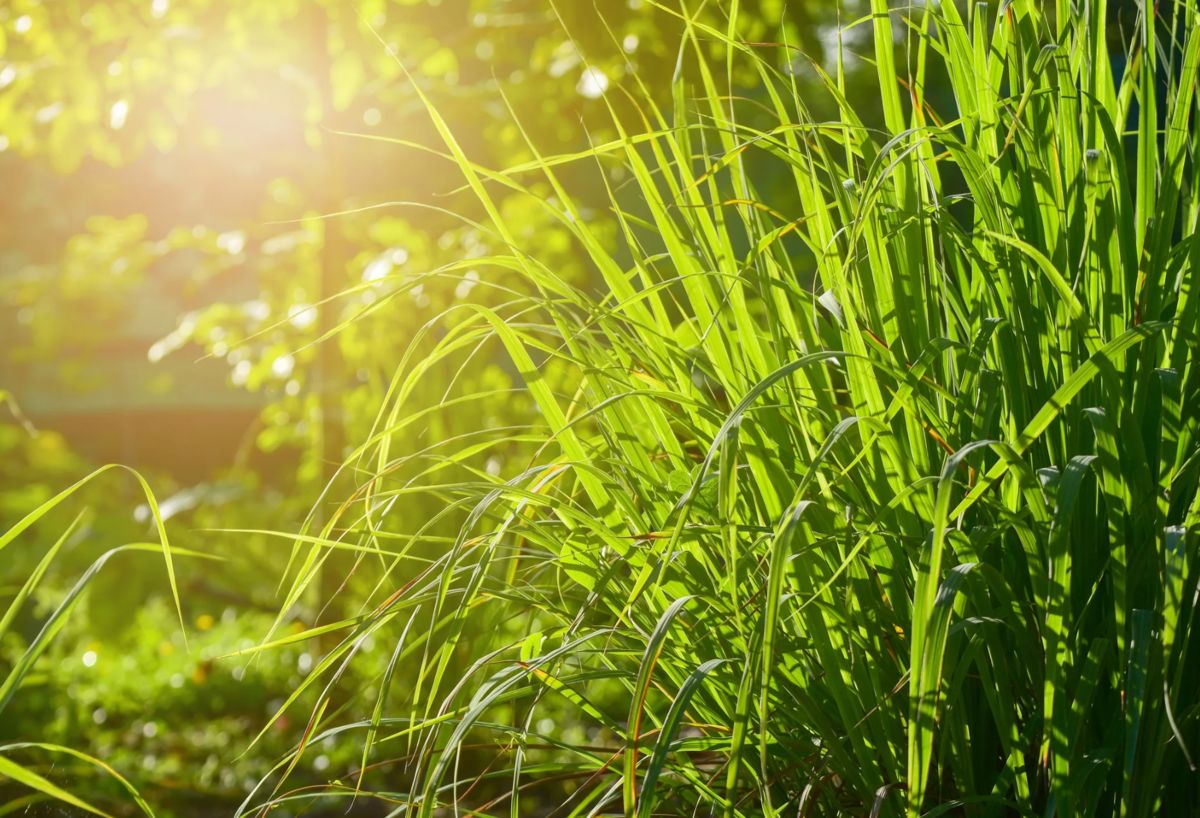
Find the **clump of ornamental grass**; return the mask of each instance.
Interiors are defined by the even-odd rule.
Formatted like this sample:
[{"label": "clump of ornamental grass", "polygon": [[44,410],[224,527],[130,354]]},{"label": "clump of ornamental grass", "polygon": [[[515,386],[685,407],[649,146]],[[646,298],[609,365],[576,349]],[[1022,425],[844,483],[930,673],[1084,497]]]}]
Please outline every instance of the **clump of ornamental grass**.
[{"label": "clump of ornamental grass", "polygon": [[[381,601],[323,663],[328,676],[369,633],[401,632],[421,605],[429,626],[395,647],[421,666],[402,692],[384,684],[372,721],[361,725],[365,764],[388,740],[405,736],[411,789],[389,795],[422,818],[450,810],[522,816],[539,789],[565,793],[555,814],[916,815],[959,809],[979,814],[1150,815],[1195,810],[1196,651],[1188,649],[1197,580],[1197,276],[1198,130],[1193,114],[1200,32],[1193,9],[1143,13],[1120,77],[1113,73],[1104,6],[977,5],[963,18],[952,2],[910,10],[902,19],[875,0],[870,17],[885,129],[867,128],[835,78],[816,66],[839,116],[820,122],[760,48],[737,41],[736,4],[723,31],[678,14],[698,88],[686,95],[680,70],[669,111],[633,82],[643,119],[635,129],[613,110],[618,139],[572,157],[541,157],[500,174],[472,164],[432,105],[428,112],[507,251],[485,262],[524,275],[535,295],[457,322],[430,353],[403,362],[375,435],[355,454],[362,487],[308,549],[290,603],[332,548],[371,546],[403,486],[388,479],[408,453],[390,449],[387,435],[411,413],[404,400],[426,370],[459,349],[494,343],[514,362],[544,419],[545,439],[525,470],[505,481],[480,478],[422,486],[468,517],[430,565]],[[496,194],[524,195],[532,178],[556,191],[545,207],[570,228],[605,284],[600,299],[568,285],[523,249],[496,206]],[[612,194],[623,247],[618,256],[593,232],[558,179],[564,163],[619,159],[638,185],[638,214]],[[756,130],[729,91],[735,64],[756,70],[773,125]],[[796,213],[759,199],[747,166],[752,156],[795,184]],[[566,709],[606,740],[586,745],[536,731],[540,708]],[[952,92],[953,109],[937,111],[925,96],[936,67]],[[523,617],[539,627],[515,641],[496,625]],[[553,365],[570,371],[571,391],[559,395],[544,373]],[[459,773],[462,758],[484,746],[488,764]],[[897,66],[894,26],[904,24],[907,68]],[[714,41],[729,53],[724,67],[705,57]],[[386,697],[405,697],[405,713],[389,718]],[[787,253],[785,237],[800,238],[804,251]]]},{"label": "clump of ornamental grass", "polygon": [[[364,772],[329,785],[321,803],[379,798],[396,815],[1046,815],[1163,816],[1197,811],[1197,650],[1189,643],[1197,589],[1200,370],[1196,365],[1200,127],[1194,114],[1200,24],[1186,5],[1143,9],[1119,74],[1113,68],[1105,4],[958,8],[949,2],[894,12],[873,0],[869,17],[884,127],[868,128],[834,76],[814,65],[838,116],[817,122],[773,49],[737,40],[736,2],[722,31],[667,8],[684,26],[679,75],[667,110],[631,76],[629,91],[643,116],[634,125],[612,108],[617,139],[574,156],[542,157],[499,173],[472,163],[432,104],[428,111],[504,251],[469,265],[520,273],[531,291],[496,309],[460,306],[451,327],[431,323],[402,361],[373,434],[348,461],[359,487],[327,521],[295,537],[297,568],[283,607],[303,600],[332,552],[352,550],[376,591],[360,615],[320,630],[343,636],[301,686],[323,690],[299,745],[242,805],[244,814],[312,802],[312,792],[288,789],[287,776],[313,746],[331,736],[362,743]],[[508,356],[541,415],[520,437],[536,454],[505,480],[473,465],[504,438],[464,439],[418,452],[396,451],[389,436],[427,413],[409,400],[424,373],[467,352]],[[527,195],[535,183],[555,190],[543,207],[569,229],[603,281],[603,296],[569,285],[529,252],[501,215],[497,197]],[[558,178],[566,164],[621,161],[638,195],[611,194],[621,247],[600,238]],[[362,721],[350,721],[338,676],[369,638],[393,651]],[[758,196],[762,166],[794,187],[794,212]],[[585,727],[588,740],[538,728],[544,712]],[[757,72],[756,100],[729,92],[735,69]],[[372,783],[382,763],[404,770],[404,790]],[[754,128],[750,108],[770,110],[772,124]],[[425,510],[414,533],[395,518]],[[952,93],[932,100],[935,76]]]}]

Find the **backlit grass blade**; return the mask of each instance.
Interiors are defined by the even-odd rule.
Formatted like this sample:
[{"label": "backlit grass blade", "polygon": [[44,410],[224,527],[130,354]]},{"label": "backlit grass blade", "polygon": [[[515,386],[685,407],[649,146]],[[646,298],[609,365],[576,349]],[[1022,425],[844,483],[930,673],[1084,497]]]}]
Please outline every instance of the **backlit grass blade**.
[{"label": "backlit grass blade", "polygon": [[633,818],[638,814],[636,780],[637,782],[638,748],[645,702],[657,663],[670,627],[679,613],[692,598],[684,597],[675,601],[664,611],[649,638],[633,690],[628,721],[624,766],[624,805],[626,818]]},{"label": "backlit grass blade", "polygon": [[[65,754],[82,760],[91,765],[99,768],[117,780],[144,813],[150,818],[154,818],[155,814],[149,805],[129,781],[108,764],[101,760],[79,750],[59,745],[35,742],[25,742],[0,746],[0,752],[5,752],[27,748],[35,748],[49,752]],[[67,801],[76,806],[81,806],[77,802]],[[94,812],[95,810],[85,805],[84,808]],[[52,795],[48,790],[41,790]],[[62,800],[61,796],[55,796]]]},{"label": "backlit grass blade", "polygon": [[186,627],[183,621],[182,608],[177,587],[170,547],[166,533],[163,519],[152,491],[144,478],[136,471],[125,466],[111,464],[102,467],[43,503],[36,509],[29,513],[0,537],[0,550],[6,547],[23,532],[65,500],[98,476],[112,469],[123,469],[135,477],[143,491],[159,536],[163,555],[173,596],[186,643]]},{"label": "backlit grass blade", "polygon": [[658,780],[665,764],[671,745],[683,719],[687,708],[697,690],[711,671],[727,660],[713,659],[702,663],[685,681],[679,690],[665,718],[645,773],[637,807],[638,818],[649,818],[653,813]]},{"label": "backlit grass blade", "polygon": [[44,778],[24,768],[7,758],[0,755],[0,774],[31,788],[54,799],[71,805],[90,813],[110,818],[111,816],[73,795],[59,788]]},{"label": "backlit grass blade", "polygon": [[[26,677],[57,635],[65,625],[70,614],[80,600],[83,593],[96,575],[113,556],[126,551],[138,551],[159,550],[159,546],[137,543],[113,548],[94,561],[46,619],[37,634],[11,669],[0,686],[0,712],[8,705]],[[209,556],[175,548],[174,553],[183,555],[205,557]]]},{"label": "backlit grass blade", "polygon": [[83,511],[75,519],[63,532],[55,543],[46,553],[13,599],[0,622],[0,640],[2,640],[22,606],[32,591],[36,588],[47,569],[65,542],[67,542],[87,512]]}]

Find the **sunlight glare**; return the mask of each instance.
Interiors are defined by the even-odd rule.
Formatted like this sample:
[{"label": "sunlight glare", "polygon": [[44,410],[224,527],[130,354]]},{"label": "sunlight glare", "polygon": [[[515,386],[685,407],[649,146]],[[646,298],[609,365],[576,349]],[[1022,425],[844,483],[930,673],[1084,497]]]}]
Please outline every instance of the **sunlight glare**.
[{"label": "sunlight glare", "polygon": [[607,89],[609,82],[608,77],[597,68],[589,66],[585,68],[576,87],[578,93],[588,99],[599,99]]},{"label": "sunlight glare", "polygon": [[124,100],[120,100],[113,104],[110,113],[110,126],[115,130],[119,130],[124,126],[128,114],[129,106],[128,102]]}]

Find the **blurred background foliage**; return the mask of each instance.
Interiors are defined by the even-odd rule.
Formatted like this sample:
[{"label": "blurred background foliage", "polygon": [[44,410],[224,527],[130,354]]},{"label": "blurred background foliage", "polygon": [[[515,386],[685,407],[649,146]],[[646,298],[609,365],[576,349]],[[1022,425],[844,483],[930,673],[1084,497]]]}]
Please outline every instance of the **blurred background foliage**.
[{"label": "blurred background foliage", "polygon": [[[624,118],[641,118],[637,94],[669,95],[681,37],[680,19],[639,0],[128,0],[5,0],[0,5],[0,326],[0,386],[10,398],[0,410],[0,530],[107,461],[141,469],[162,502],[173,543],[220,559],[178,558],[186,644],[159,556],[132,551],[109,562],[0,723],[0,741],[50,741],[98,755],[138,786],[160,815],[207,815],[234,809],[305,726],[280,718],[249,754],[242,751],[320,657],[318,639],[247,657],[219,658],[261,642],[273,622],[291,553],[287,539],[215,530],[295,530],[308,515],[322,519],[321,488],[354,476],[335,469],[368,436],[393,372],[426,322],[452,311],[420,344],[436,344],[455,324],[455,305],[505,303],[522,281],[470,266],[496,239],[471,221],[480,212],[453,163],[412,146],[437,143],[413,84],[432,98],[471,158],[490,168],[512,167],[530,159],[518,120],[545,154],[570,153],[616,137],[606,104]],[[6,606],[76,514],[80,515],[49,575],[0,644],[0,670],[6,672],[76,580],[103,551],[154,536],[137,482],[109,472],[0,552],[0,605]],[[395,451],[424,453],[405,465],[415,482],[437,465],[438,444],[463,438],[480,446],[463,467],[493,477],[518,473],[530,456],[516,430],[539,420],[503,355],[427,376],[409,404],[430,408],[393,440]],[[867,27],[838,28],[866,11],[862,2],[755,0],[741,3],[738,36],[747,42],[781,44],[774,52],[803,88],[840,69],[829,57],[843,37],[846,92],[869,114],[877,97]],[[566,232],[526,198],[502,203],[526,248],[569,281],[588,283],[593,272]],[[286,612],[294,633],[352,612],[375,588],[344,559],[328,566],[321,593]],[[83,762],[30,749],[20,761],[118,815],[136,810],[115,781]],[[623,167],[575,163],[564,168],[563,179],[599,235],[615,237],[605,189],[625,183]],[[367,647],[350,669],[365,697],[338,702],[350,716],[366,717],[390,650]],[[329,739],[309,763],[313,782],[357,770],[361,745]],[[62,811],[12,783],[0,785],[0,802]],[[416,493],[397,514],[411,534],[427,521],[427,508]],[[785,211],[788,196],[764,177],[759,193]],[[730,93],[755,98],[756,77],[735,75]],[[726,24],[719,3],[689,10],[714,25]],[[567,722],[538,729],[581,730]]]}]

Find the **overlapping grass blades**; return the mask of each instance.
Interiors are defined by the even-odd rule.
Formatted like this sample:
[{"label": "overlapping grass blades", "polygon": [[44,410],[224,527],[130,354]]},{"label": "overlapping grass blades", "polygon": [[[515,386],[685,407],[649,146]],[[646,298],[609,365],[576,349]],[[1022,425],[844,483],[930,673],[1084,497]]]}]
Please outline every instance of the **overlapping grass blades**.
[{"label": "overlapping grass blades", "polygon": [[[325,685],[301,742],[238,813],[309,799],[285,781],[307,747],[332,735],[362,740],[364,766],[402,745],[411,785],[405,793],[373,790],[370,775],[330,786],[323,799],[383,798],[400,814],[529,815],[533,792],[563,815],[1176,815],[1200,810],[1193,762],[1200,704],[1197,652],[1190,642],[1198,580],[1200,370],[1197,366],[1200,172],[1196,91],[1200,22],[1187,5],[1144,9],[1120,74],[1113,69],[1105,3],[1047,7],[1024,0],[959,9],[952,3],[894,10],[872,0],[870,17],[883,117],[878,130],[847,101],[841,75],[793,62],[822,81],[837,117],[818,121],[771,49],[739,42],[736,0],[720,30],[670,6],[685,32],[670,111],[636,81],[611,109],[619,139],[569,157],[541,157],[501,174],[472,164],[428,99],[438,132],[483,206],[502,254],[470,263],[520,273],[529,293],[495,310],[473,306],[439,337],[426,327],[402,364],[372,435],[350,459],[361,486],[320,529],[293,536],[298,562],[285,605],[305,598],[333,548],[381,559],[372,602],[358,617],[279,641],[346,631],[285,707],[311,686]],[[481,346],[511,361],[540,412],[541,426],[518,436],[537,453],[524,470],[504,482],[474,467],[487,444],[463,440],[456,453],[395,451],[390,435],[432,411],[411,402],[422,375]],[[523,247],[496,197],[532,195],[536,184],[556,192],[539,203],[573,233],[607,293],[574,287]],[[556,174],[568,162],[621,163],[638,194],[612,196],[620,247],[597,234]],[[396,642],[370,720],[345,723],[333,683],[367,638]],[[608,740],[598,747],[535,731],[538,709],[553,700]],[[439,501],[413,534],[397,520],[400,497]],[[795,212],[757,193],[765,176],[792,184]],[[459,781],[459,756],[492,747],[486,770]],[[758,73],[759,88],[728,93],[735,67]],[[410,572],[407,560],[424,544],[437,558]],[[714,43],[728,54],[723,73],[708,61]],[[513,638],[513,620],[541,627]],[[764,128],[749,106],[775,117]],[[616,688],[621,707],[598,701]]]},{"label": "overlapping grass blades", "polygon": [[[0,714],[9,706],[50,644],[60,632],[92,581],[112,557],[123,552],[149,551],[162,553],[173,598],[178,606],[179,598],[172,555],[212,559],[212,555],[171,547],[157,501],[144,477],[132,469],[124,469],[136,479],[143,491],[160,540],[159,544],[147,543],[130,543],[109,549],[95,560],[45,619],[38,633],[29,643],[0,683]],[[27,804],[50,798],[101,816],[108,815],[84,799],[57,786],[47,779],[7,757],[0,755],[0,774],[38,792]],[[86,510],[78,515],[49,549],[9,603],[0,621],[0,640],[5,636],[64,545],[75,534],[86,514]],[[153,818],[154,813],[135,788],[121,775],[101,760],[73,748],[33,741],[0,745],[0,754],[19,752],[32,749],[70,755],[96,767],[117,779],[142,811]],[[0,536],[0,551],[12,544],[20,535],[93,480],[110,470],[124,468],[111,465],[102,467],[38,506]],[[182,608],[176,607],[182,624]]]},{"label": "overlapping grass blades", "polygon": [[[442,808],[522,815],[522,793],[538,787],[565,800],[556,814],[889,815],[1184,815],[1200,808],[1189,748],[1197,742],[1197,653],[1189,643],[1197,580],[1199,370],[1196,366],[1199,172],[1195,87],[1200,31],[1194,8],[1144,9],[1122,73],[1114,72],[1105,4],[1043,6],[1028,2],[894,9],[872,0],[870,19],[885,129],[867,128],[835,78],[814,64],[838,117],[817,122],[771,50],[738,42],[735,1],[722,31],[666,5],[686,28],[670,112],[632,78],[636,125],[624,100],[610,108],[619,139],[571,157],[543,157],[501,174],[471,164],[434,108],[430,112],[505,250],[493,263],[523,273],[532,295],[496,312],[479,308],[421,361],[406,361],[373,437],[353,458],[367,480],[319,538],[305,539],[310,569],[332,548],[368,546],[388,525],[393,473],[405,455],[389,448],[388,430],[418,409],[404,404],[424,369],[466,347],[498,339],[536,401],[547,431],[533,463],[506,483],[474,477],[426,488],[467,521],[436,562],[382,603],[326,661],[329,667],[375,624],[422,603],[437,624],[412,690],[409,719],[372,718],[363,758],[389,738],[408,737],[412,790],[386,796],[423,818]],[[528,196],[533,183],[549,183],[557,200],[541,204],[574,233],[608,290],[598,301],[529,255],[505,223],[492,192]],[[598,238],[555,174],[564,163],[599,161],[631,172],[638,199],[612,194],[622,248]],[[554,693],[615,740],[608,748],[576,746],[531,732],[536,708]],[[707,56],[715,42],[727,51],[726,80],[748,65],[762,80],[752,103],[776,117],[764,130],[721,88]],[[747,156],[794,183],[796,213],[759,197]],[[498,745],[484,778],[452,780],[469,735]],[[595,685],[623,684],[629,714],[604,712],[589,700]],[[554,625],[516,641],[498,638],[497,622],[535,616]],[[565,396],[545,376],[548,363],[571,374]],[[465,675],[450,685],[451,658],[466,655]],[[296,600],[315,574],[304,569],[289,594]],[[951,93],[934,101],[935,72]],[[471,802],[482,781],[490,801]]]}]

